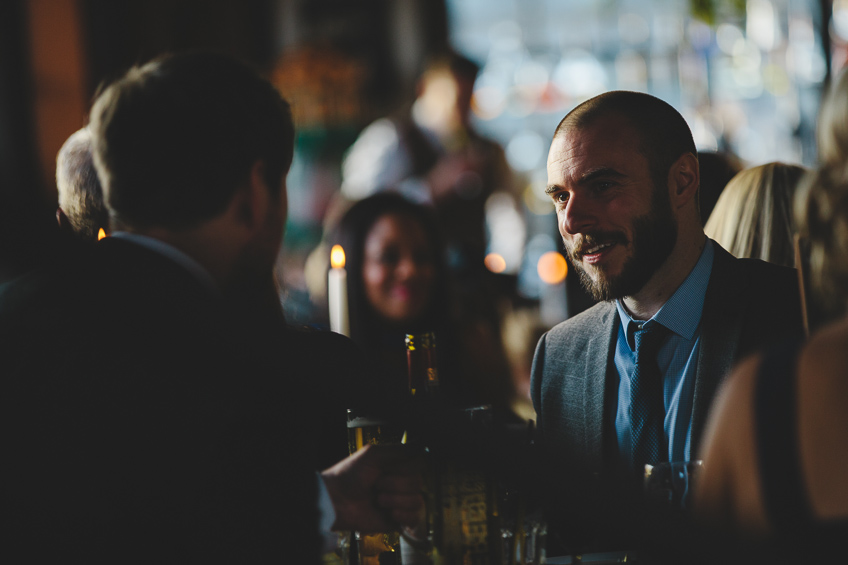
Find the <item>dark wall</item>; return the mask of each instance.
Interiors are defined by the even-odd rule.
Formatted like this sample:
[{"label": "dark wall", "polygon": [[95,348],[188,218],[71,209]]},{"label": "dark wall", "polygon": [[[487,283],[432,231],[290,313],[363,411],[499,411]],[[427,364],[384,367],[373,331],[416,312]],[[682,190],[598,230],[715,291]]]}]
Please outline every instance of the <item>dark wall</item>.
[{"label": "dark wall", "polygon": [[[367,93],[377,109],[386,108],[407,94],[393,52],[403,45],[404,35],[393,28],[398,5],[412,11],[424,51],[432,51],[446,43],[447,31],[445,0],[76,0],[83,46],[81,59],[86,102],[92,101],[99,86],[121,75],[131,65],[144,62],[164,52],[198,48],[215,49],[229,53],[255,64],[260,70],[271,71],[283,49],[304,42],[322,43],[360,58],[371,69]],[[33,79],[33,64],[27,49],[31,37],[26,0],[3,0],[0,4],[0,281],[37,263],[55,241],[55,202],[45,202],[45,195],[56,194],[41,186],[54,172],[40,170],[38,151],[43,141],[35,137],[33,101],[38,99]],[[49,33],[43,48],[61,50],[60,39],[52,46]]]},{"label": "dark wall", "polygon": [[[284,42],[298,44],[309,43],[331,47],[361,60],[369,67],[370,74],[366,90],[373,107],[385,113],[411,96],[414,85],[408,77],[416,75],[420,68],[410,69],[400,68],[397,52],[409,48],[420,51],[421,57],[415,64],[420,67],[426,54],[438,51],[446,45],[448,40],[447,12],[444,0],[280,0],[290,7],[289,13],[296,14],[297,26],[289,38],[283,38]],[[412,19],[416,29],[401,29],[397,26],[408,24]]]},{"label": "dark wall", "polygon": [[228,0],[124,0],[117,2],[111,0],[83,0],[82,5],[90,73],[92,94],[99,83],[117,77],[131,65],[144,62],[162,53],[197,48],[221,50],[265,68],[269,67],[274,57],[275,18],[274,11],[276,3],[272,0],[252,0],[240,2]]},{"label": "dark wall", "polygon": [[[177,2],[170,0],[82,0],[83,19],[85,23],[92,93],[100,82],[117,76],[130,65],[148,60],[159,53],[192,48],[209,48],[222,50],[252,62],[262,69],[270,70],[283,47],[306,43],[331,47],[362,59],[372,68],[370,93],[378,102],[377,106],[389,103],[405,85],[399,83],[399,72],[392,54],[398,48],[396,34],[392,34],[393,15],[401,4],[416,12],[425,52],[436,51],[447,43],[447,14],[444,0],[181,0]],[[295,21],[281,21],[288,16]]]},{"label": "dark wall", "polygon": [[40,197],[43,192],[37,163],[32,102],[33,88],[28,48],[27,13],[24,0],[7,0],[0,3],[0,282],[34,265],[51,248],[56,232],[52,212],[46,208]]}]

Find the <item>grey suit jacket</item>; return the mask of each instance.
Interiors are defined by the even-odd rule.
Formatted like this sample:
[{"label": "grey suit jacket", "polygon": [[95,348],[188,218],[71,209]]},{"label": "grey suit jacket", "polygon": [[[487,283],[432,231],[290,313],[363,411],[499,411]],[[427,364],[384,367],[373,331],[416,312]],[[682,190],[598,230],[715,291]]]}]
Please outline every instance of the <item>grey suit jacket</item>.
[{"label": "grey suit jacket", "polygon": [[[537,346],[532,369],[531,392],[541,439],[548,450],[571,465],[583,465],[588,472],[609,471],[616,446],[612,414],[616,410],[618,377],[613,361],[616,338],[620,321],[613,303],[605,301],[558,325],[542,336]],[[800,334],[802,327],[797,275],[795,270],[752,259],[736,259],[714,242],[715,255],[701,321],[701,340],[693,398],[692,456],[698,452],[709,409],[715,393],[733,365],[746,355],[780,339],[783,335]]]}]

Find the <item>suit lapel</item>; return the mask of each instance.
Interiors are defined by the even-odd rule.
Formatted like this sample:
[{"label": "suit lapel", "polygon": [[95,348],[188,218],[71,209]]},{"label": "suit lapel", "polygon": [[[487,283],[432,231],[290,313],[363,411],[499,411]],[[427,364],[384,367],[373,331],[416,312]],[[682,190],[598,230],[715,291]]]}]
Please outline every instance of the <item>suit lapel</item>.
[{"label": "suit lapel", "polygon": [[590,455],[592,466],[601,469],[604,462],[604,455],[612,439],[609,433],[609,410],[613,409],[609,392],[617,383],[617,375],[613,360],[615,337],[618,328],[616,310],[613,304],[609,303],[599,317],[596,332],[597,337],[589,341],[586,356],[584,399],[585,451]]},{"label": "suit lapel", "polygon": [[691,453],[693,457],[698,453],[701,438],[711,403],[720,384],[729,373],[739,345],[743,318],[745,310],[740,301],[748,281],[738,275],[737,260],[713,241],[715,253],[714,261],[705,299],[701,323],[701,341],[698,360],[693,400]]}]

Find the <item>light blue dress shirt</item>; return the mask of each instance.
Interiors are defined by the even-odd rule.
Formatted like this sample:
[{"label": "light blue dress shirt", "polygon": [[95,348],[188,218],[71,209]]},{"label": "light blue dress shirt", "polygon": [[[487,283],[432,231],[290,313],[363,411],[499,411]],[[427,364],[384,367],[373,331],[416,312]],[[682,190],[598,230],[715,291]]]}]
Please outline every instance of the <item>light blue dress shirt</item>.
[{"label": "light blue dress shirt", "polygon": [[[657,359],[663,381],[663,392],[665,413],[664,424],[665,437],[667,441],[669,461],[681,461],[690,459],[692,412],[694,389],[701,332],[700,324],[706,291],[710,277],[714,255],[713,243],[708,238],[705,247],[693,270],[670,298],[651,319],[671,330],[660,348]],[[635,366],[635,347],[630,326],[644,322],[633,320],[618,299],[616,305],[621,322],[615,347],[614,362],[619,378],[615,425],[619,456],[629,463],[631,451],[629,409],[630,403],[630,382]]]}]

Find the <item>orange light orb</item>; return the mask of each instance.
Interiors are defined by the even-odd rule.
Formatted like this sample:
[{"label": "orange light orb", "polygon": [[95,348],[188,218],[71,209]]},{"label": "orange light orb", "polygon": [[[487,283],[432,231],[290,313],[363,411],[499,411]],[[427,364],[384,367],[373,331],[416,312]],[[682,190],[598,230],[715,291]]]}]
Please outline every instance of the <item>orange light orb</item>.
[{"label": "orange light orb", "polygon": [[551,251],[543,254],[540,258],[537,264],[537,271],[541,279],[546,283],[552,285],[561,283],[566,278],[568,269],[566,260],[563,255],[555,251]]},{"label": "orange light orb", "polygon": [[501,255],[494,253],[490,253],[484,258],[484,263],[488,270],[494,273],[501,273],[505,271],[506,267],[506,263],[504,259]]}]

